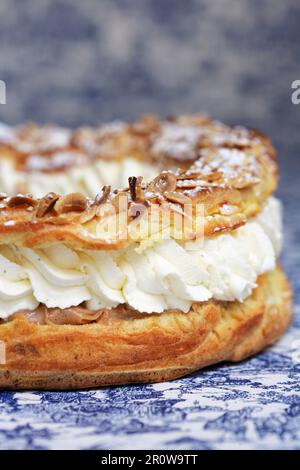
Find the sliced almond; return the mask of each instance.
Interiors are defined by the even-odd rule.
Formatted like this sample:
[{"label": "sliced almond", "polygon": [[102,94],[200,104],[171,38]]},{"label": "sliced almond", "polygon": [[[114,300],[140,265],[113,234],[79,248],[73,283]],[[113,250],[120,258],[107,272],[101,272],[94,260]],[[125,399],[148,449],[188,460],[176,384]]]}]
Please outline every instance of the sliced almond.
[{"label": "sliced almond", "polygon": [[200,185],[199,184],[198,181],[192,180],[193,179],[189,179],[185,180],[181,180],[177,181],[177,186],[178,188],[187,189],[193,189]]},{"label": "sliced almond", "polygon": [[80,223],[84,224],[91,220],[96,216],[99,215],[98,210],[99,206],[100,206],[106,203],[108,198],[110,194],[111,188],[110,186],[104,186],[101,193],[97,194],[97,195],[94,201],[90,207],[81,215],[80,219]]},{"label": "sliced almond", "polygon": [[29,206],[34,207],[37,203],[37,201],[29,195],[25,195],[19,194],[21,195],[18,195],[10,197],[7,203],[7,206],[10,207]]},{"label": "sliced almond", "polygon": [[55,209],[58,214],[63,214],[71,212],[82,212],[87,208],[88,202],[87,198],[81,193],[70,193],[58,200],[55,205]]},{"label": "sliced almond", "polygon": [[176,179],[180,181],[181,180],[196,180],[200,178],[200,172],[198,171],[190,171],[192,172],[187,171],[187,172],[176,175]]},{"label": "sliced almond", "polygon": [[54,207],[54,205],[59,198],[59,197],[60,196],[53,192],[51,192],[39,200],[36,212],[36,217],[38,218],[42,217]]},{"label": "sliced almond", "polygon": [[133,176],[128,178],[129,186],[131,197],[133,201],[140,200],[143,198],[142,185],[143,176],[142,178],[141,176],[137,177]]},{"label": "sliced almond", "polygon": [[111,188],[111,186],[103,186],[101,193],[97,194],[94,204],[97,206],[102,204],[106,202],[110,194]]},{"label": "sliced almond", "polygon": [[210,182],[217,181],[223,178],[223,173],[219,171],[214,171],[206,175],[201,175],[201,179],[202,179],[206,180]]},{"label": "sliced almond", "polygon": [[165,192],[164,195],[166,198],[168,200],[175,203],[182,204],[189,204],[191,203],[191,199],[187,196],[181,193],[174,191],[172,192]]},{"label": "sliced almond", "polygon": [[94,204],[88,210],[84,211],[80,217],[80,223],[83,224],[88,222],[94,218],[97,214],[98,208],[98,206]]},{"label": "sliced almond", "polygon": [[177,183],[177,179],[175,174],[170,172],[164,172],[159,175],[150,183],[150,187],[149,189],[163,193],[167,191],[174,191],[176,188]]}]

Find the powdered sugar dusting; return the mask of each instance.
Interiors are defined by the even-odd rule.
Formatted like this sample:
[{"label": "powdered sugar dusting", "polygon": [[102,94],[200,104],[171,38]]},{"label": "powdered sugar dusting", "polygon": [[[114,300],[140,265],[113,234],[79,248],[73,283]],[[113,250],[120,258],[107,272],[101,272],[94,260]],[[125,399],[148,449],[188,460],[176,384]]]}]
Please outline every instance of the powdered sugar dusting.
[{"label": "powdered sugar dusting", "polygon": [[114,153],[114,137],[126,130],[128,126],[125,122],[121,121],[113,121],[113,122],[105,124],[97,128],[86,127],[78,130],[74,133],[73,141],[75,145],[91,154],[95,154],[100,155],[105,154],[106,156]]},{"label": "powdered sugar dusting", "polygon": [[65,147],[69,145],[71,136],[71,130],[69,129],[56,126],[34,126],[29,126],[21,127],[16,131],[15,146],[20,152],[29,153],[51,151]]},{"label": "powdered sugar dusting", "polygon": [[[21,170],[37,173],[65,170],[87,163],[92,163],[96,159],[121,161],[130,157],[153,164],[158,171],[164,169],[174,172],[178,177],[177,188],[184,191],[188,190],[192,191],[197,187],[222,187],[229,186],[241,188],[258,183],[262,175],[261,158],[269,160],[268,149],[257,134],[240,126],[230,127],[201,115],[194,115],[160,120],[152,116],[145,117],[132,124],[118,121],[96,127],[84,127],[73,130],[48,125],[40,126],[31,124],[14,128],[0,124],[0,145],[6,139],[7,145],[16,149],[16,155],[11,160],[11,173],[21,174]],[[13,190],[2,185],[6,192],[13,194]],[[22,188],[27,186],[21,180]],[[18,171],[15,170],[18,161]],[[98,188],[98,182],[93,186]],[[8,180],[13,180],[12,175]]]},{"label": "powdered sugar dusting", "polygon": [[179,160],[185,158],[192,159],[197,157],[197,144],[204,131],[204,129],[198,126],[188,125],[182,125],[175,123],[169,123],[162,126],[161,133],[154,141],[151,148],[151,151],[156,154],[161,154]]},{"label": "powdered sugar dusting", "polygon": [[248,184],[259,182],[258,173],[258,167],[256,157],[254,153],[236,149],[234,148],[226,148],[222,148],[207,150],[203,150],[201,154],[201,158],[194,164],[190,171],[197,169],[202,175],[206,175],[208,176],[218,171],[222,174],[222,184],[233,184],[240,187],[245,186]]}]

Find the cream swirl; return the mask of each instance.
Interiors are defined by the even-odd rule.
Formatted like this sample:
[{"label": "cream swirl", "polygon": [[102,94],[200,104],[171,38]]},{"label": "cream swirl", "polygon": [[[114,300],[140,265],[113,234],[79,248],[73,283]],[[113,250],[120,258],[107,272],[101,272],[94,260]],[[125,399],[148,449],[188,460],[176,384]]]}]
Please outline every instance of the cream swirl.
[{"label": "cream swirl", "polygon": [[[38,170],[45,162],[45,157],[41,156],[33,156],[36,168],[26,173],[16,171],[14,164],[10,159],[1,158],[0,163],[0,192],[5,192],[8,194],[14,194],[24,189],[38,199],[51,191],[61,194],[66,194],[72,192],[81,192],[90,197],[94,197],[100,190],[103,185],[110,185],[114,188],[121,188],[127,186],[128,182],[128,177],[134,175],[144,175],[144,180],[149,181],[157,175],[158,170],[148,164],[129,157],[120,161],[98,160],[92,163],[83,165],[76,165],[63,171],[59,171],[52,173],[48,173]],[[68,153],[63,154],[57,154],[59,162],[68,158]]]},{"label": "cream swirl", "polygon": [[23,308],[34,309],[40,303],[50,307],[66,308],[79,305],[85,302],[89,309],[113,308],[122,303],[126,303],[140,312],[153,312],[160,313],[167,309],[177,308],[187,313],[193,302],[203,302],[212,298],[224,301],[243,301],[254,289],[259,275],[270,270],[274,269],[281,242],[281,213],[280,202],[274,198],[270,198],[261,214],[233,232],[206,239],[198,246],[190,242],[186,245],[171,239],[157,242],[142,251],[137,244],[132,244],[127,250],[111,251],[75,251],[62,244],[56,244],[43,249],[32,249],[14,246],[0,248],[0,306],[1,316],[5,318],[12,313]]},{"label": "cream swirl", "polygon": [[0,254],[0,311],[1,313],[0,317],[5,317],[19,310],[24,309],[34,310],[38,306],[39,302],[34,296],[28,275],[25,269],[18,264],[18,260],[15,255],[14,251],[8,247],[1,247]]}]

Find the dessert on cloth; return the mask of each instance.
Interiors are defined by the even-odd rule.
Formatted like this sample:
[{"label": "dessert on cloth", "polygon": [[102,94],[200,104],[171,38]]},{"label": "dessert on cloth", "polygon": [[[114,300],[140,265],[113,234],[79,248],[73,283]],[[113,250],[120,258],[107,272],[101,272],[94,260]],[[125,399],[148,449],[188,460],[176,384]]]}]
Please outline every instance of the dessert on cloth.
[{"label": "dessert on cloth", "polygon": [[262,134],[239,126],[230,127],[201,115],[160,120],[152,116],[144,117],[133,123],[114,123],[96,128],[70,130],[52,126],[27,125],[15,128],[2,125],[0,129],[0,265],[0,387],[5,388],[69,389],[174,379],[220,361],[238,361],[254,354],[275,341],[290,324],[292,312],[291,289],[278,261],[282,236],[281,203],[273,194],[277,186],[278,172],[274,149],[269,139]]}]

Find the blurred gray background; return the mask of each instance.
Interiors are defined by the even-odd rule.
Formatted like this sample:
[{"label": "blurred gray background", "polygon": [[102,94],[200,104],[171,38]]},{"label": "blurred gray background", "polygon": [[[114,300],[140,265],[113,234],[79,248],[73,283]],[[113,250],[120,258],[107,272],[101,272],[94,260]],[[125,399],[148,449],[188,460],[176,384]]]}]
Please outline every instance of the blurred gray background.
[{"label": "blurred gray background", "polygon": [[228,123],[238,123],[261,129],[270,135],[278,149],[281,172],[279,195],[285,206],[285,248],[282,261],[294,286],[295,300],[299,305],[300,287],[299,278],[300,254],[299,248],[300,232],[299,214],[300,198],[299,170],[300,146],[300,106],[291,103],[291,85],[294,80],[300,80],[300,0],[0,0],[0,79],[7,83],[7,105],[0,105],[0,120],[14,124],[27,120],[42,122],[55,122],[69,126],[97,123],[114,119],[133,119],[142,113],[154,112],[163,115],[204,111]]},{"label": "blurred gray background", "polygon": [[0,0],[0,78],[7,82],[7,105],[0,105],[0,120],[10,123],[18,123],[25,120],[52,121],[71,126],[110,120],[116,118],[134,118],[141,113],[153,112],[165,115],[202,110],[229,123],[240,123],[260,128],[271,135],[282,154],[286,152],[296,154],[300,143],[300,107],[291,103],[291,82],[300,77],[300,1],[293,0],[108,0]]}]

